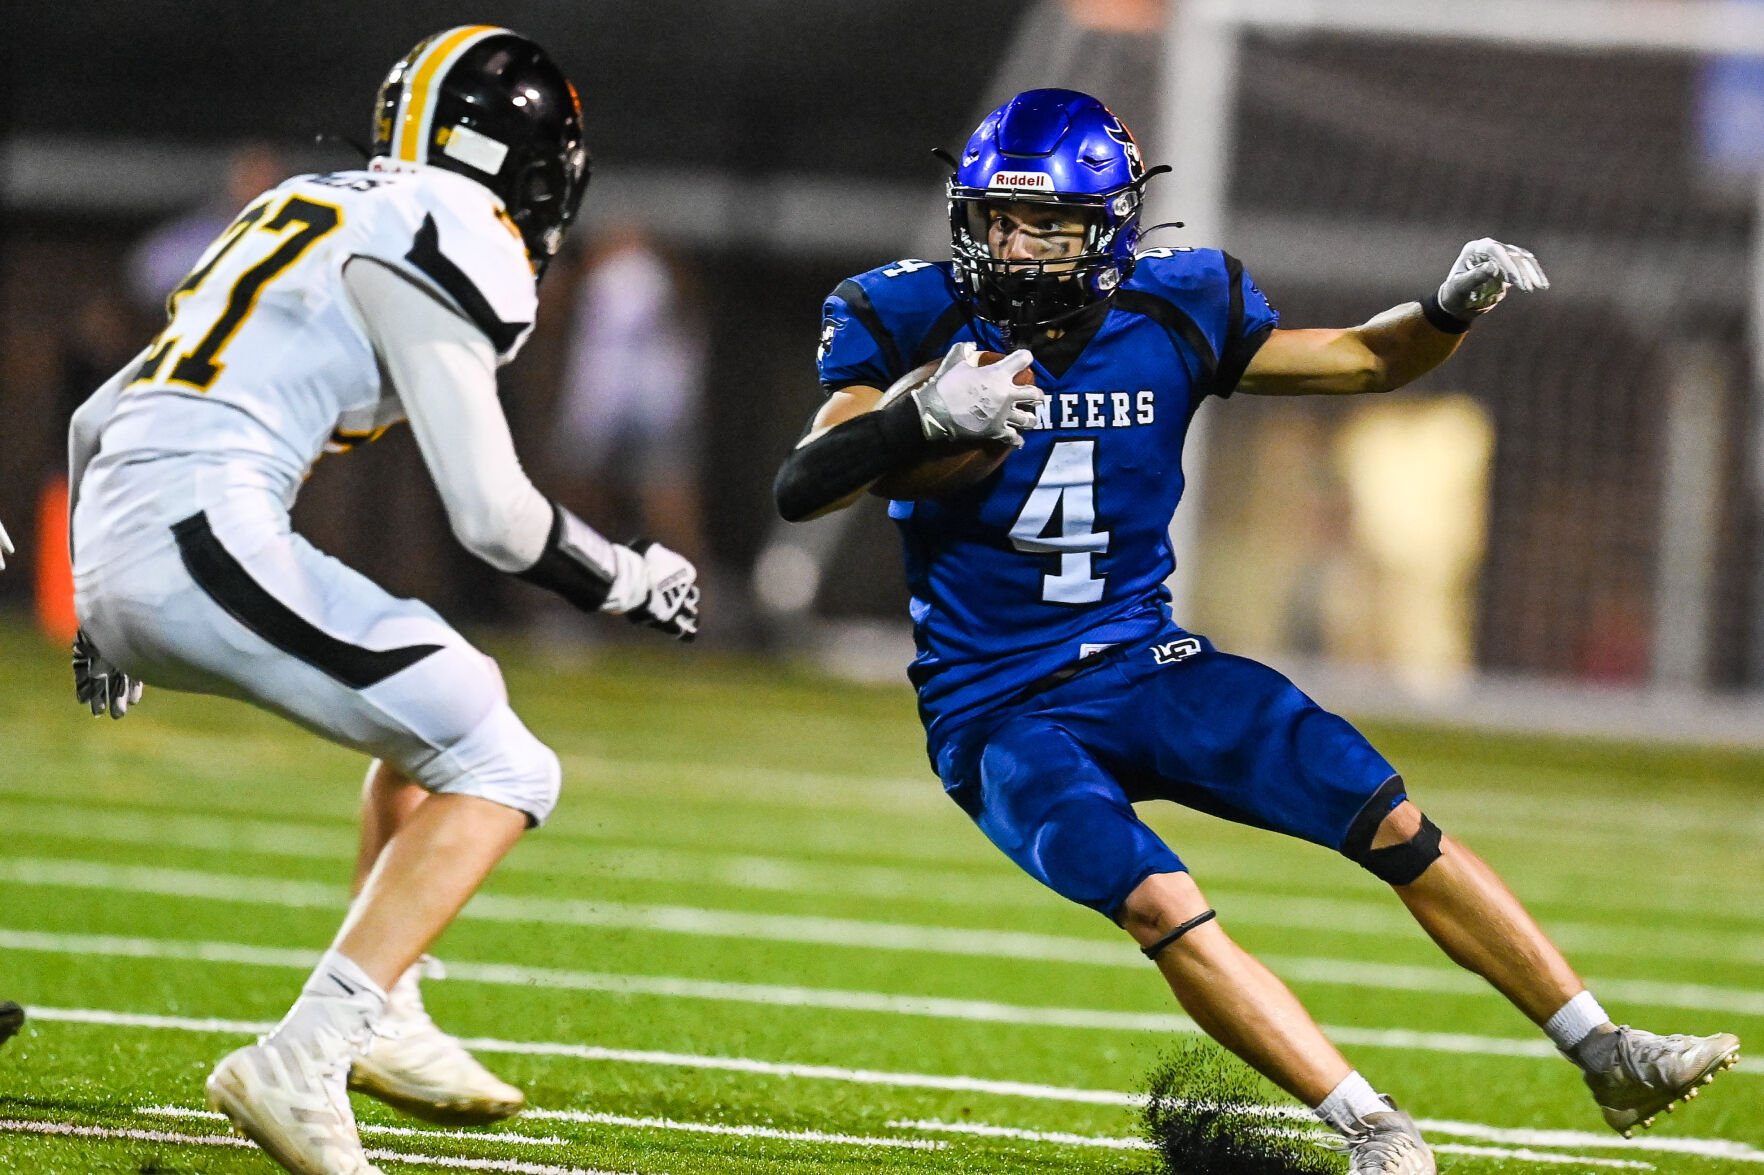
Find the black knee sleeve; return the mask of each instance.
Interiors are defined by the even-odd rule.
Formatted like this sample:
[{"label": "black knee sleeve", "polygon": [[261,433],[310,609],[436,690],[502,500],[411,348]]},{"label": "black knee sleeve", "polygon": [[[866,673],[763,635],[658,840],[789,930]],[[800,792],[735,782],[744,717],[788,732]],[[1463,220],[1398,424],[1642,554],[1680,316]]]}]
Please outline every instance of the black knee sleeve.
[{"label": "black knee sleeve", "polygon": [[1354,859],[1375,876],[1393,886],[1405,886],[1419,879],[1441,855],[1441,830],[1423,814],[1420,828],[1410,840],[1378,849],[1367,849]]}]

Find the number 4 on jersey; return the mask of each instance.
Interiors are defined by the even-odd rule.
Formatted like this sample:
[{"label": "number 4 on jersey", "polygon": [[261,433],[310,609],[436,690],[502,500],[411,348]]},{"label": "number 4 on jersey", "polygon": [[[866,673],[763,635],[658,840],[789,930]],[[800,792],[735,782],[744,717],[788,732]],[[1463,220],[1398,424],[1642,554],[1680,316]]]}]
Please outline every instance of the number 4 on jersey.
[{"label": "number 4 on jersey", "polygon": [[[1059,574],[1043,576],[1042,599],[1047,602],[1066,604],[1092,603],[1102,600],[1106,578],[1092,578],[1092,557],[1107,551],[1111,533],[1095,530],[1095,499],[1094,440],[1058,441],[1009,533],[1015,549],[1032,554],[1059,554]],[[1057,533],[1051,533],[1058,515]]]}]

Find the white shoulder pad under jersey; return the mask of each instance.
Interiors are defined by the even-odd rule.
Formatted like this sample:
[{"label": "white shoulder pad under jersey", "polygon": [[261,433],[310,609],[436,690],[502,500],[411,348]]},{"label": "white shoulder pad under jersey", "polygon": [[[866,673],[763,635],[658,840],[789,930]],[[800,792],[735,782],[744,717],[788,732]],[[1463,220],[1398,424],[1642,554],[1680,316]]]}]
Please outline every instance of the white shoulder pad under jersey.
[{"label": "white shoulder pad under jersey", "polygon": [[513,360],[532,330],[537,307],[535,275],[520,233],[497,197],[472,180],[436,167],[375,159],[368,173],[386,188],[384,205],[350,244],[355,254],[374,258],[415,279],[469,319],[490,339],[501,365]]},{"label": "white shoulder pad under jersey", "polygon": [[133,373],[104,428],[104,451],[113,454],[209,454],[258,463],[290,496],[317,456],[376,436],[406,415],[394,388],[384,380],[365,325],[343,285],[343,268],[358,257],[385,266],[486,334],[500,363],[512,359],[533,328],[537,284],[523,244],[496,196],[467,177],[423,165],[399,164],[385,170],[355,170],[294,177],[251,202],[209,248],[168,300],[169,320]]}]

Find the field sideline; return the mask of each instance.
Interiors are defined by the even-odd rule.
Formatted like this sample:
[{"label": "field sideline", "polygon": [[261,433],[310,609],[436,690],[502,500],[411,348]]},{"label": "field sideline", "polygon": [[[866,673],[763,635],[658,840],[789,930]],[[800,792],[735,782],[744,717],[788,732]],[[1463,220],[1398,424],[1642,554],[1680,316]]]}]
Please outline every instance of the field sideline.
[{"label": "field sideline", "polygon": [[[567,790],[554,821],[517,850],[438,948],[449,975],[426,986],[431,1010],[527,1092],[537,1111],[493,1130],[451,1132],[410,1122],[358,1098],[366,1145],[387,1172],[474,1170],[513,1172],[1153,1172],[1153,1157],[1138,1147],[1136,1097],[1161,1055],[1195,1038],[1159,979],[1119,932],[1025,879],[939,794],[906,687],[857,687],[754,662],[622,646],[570,667],[502,649],[516,708],[565,761]],[[202,1104],[201,1081],[213,1060],[277,1018],[338,921],[352,849],[360,760],[245,706],[154,691],[125,722],[94,721],[73,703],[64,654],[0,614],[0,994],[30,1007],[32,1022],[0,1052],[0,1170],[56,1175],[108,1172],[269,1172],[268,1160],[238,1147]],[[1620,1019],[1663,1031],[1738,1031],[1756,1054],[1764,1039],[1764,754],[1509,738],[1412,728],[1370,730],[1440,826],[1473,844],[1531,905]],[[1380,885],[1331,853],[1171,808],[1147,813],[1189,863],[1231,932],[1286,978],[1367,1075],[1422,1119],[1451,1173],[1654,1171],[1764,1175],[1764,1067],[1751,1057],[1692,1106],[1629,1144],[1605,1129],[1573,1070],[1505,1003],[1445,961]]]}]

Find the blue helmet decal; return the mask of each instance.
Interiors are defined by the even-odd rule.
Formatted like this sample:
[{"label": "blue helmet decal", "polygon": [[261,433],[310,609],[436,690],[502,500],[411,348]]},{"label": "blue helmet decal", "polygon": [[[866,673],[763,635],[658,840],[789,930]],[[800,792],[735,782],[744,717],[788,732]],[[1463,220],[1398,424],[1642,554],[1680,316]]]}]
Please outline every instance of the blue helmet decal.
[{"label": "blue helmet decal", "polygon": [[[1131,273],[1139,237],[1138,219],[1146,180],[1162,168],[1148,171],[1137,143],[1124,123],[1096,98],[1073,90],[1041,89],[1022,92],[987,116],[967,142],[948,185],[955,275],[959,289],[981,316],[1009,330],[1051,325],[1109,297]],[[986,230],[993,208],[1018,202],[1060,206],[1084,225],[1083,249],[1076,255],[1048,261],[994,258]]]}]

